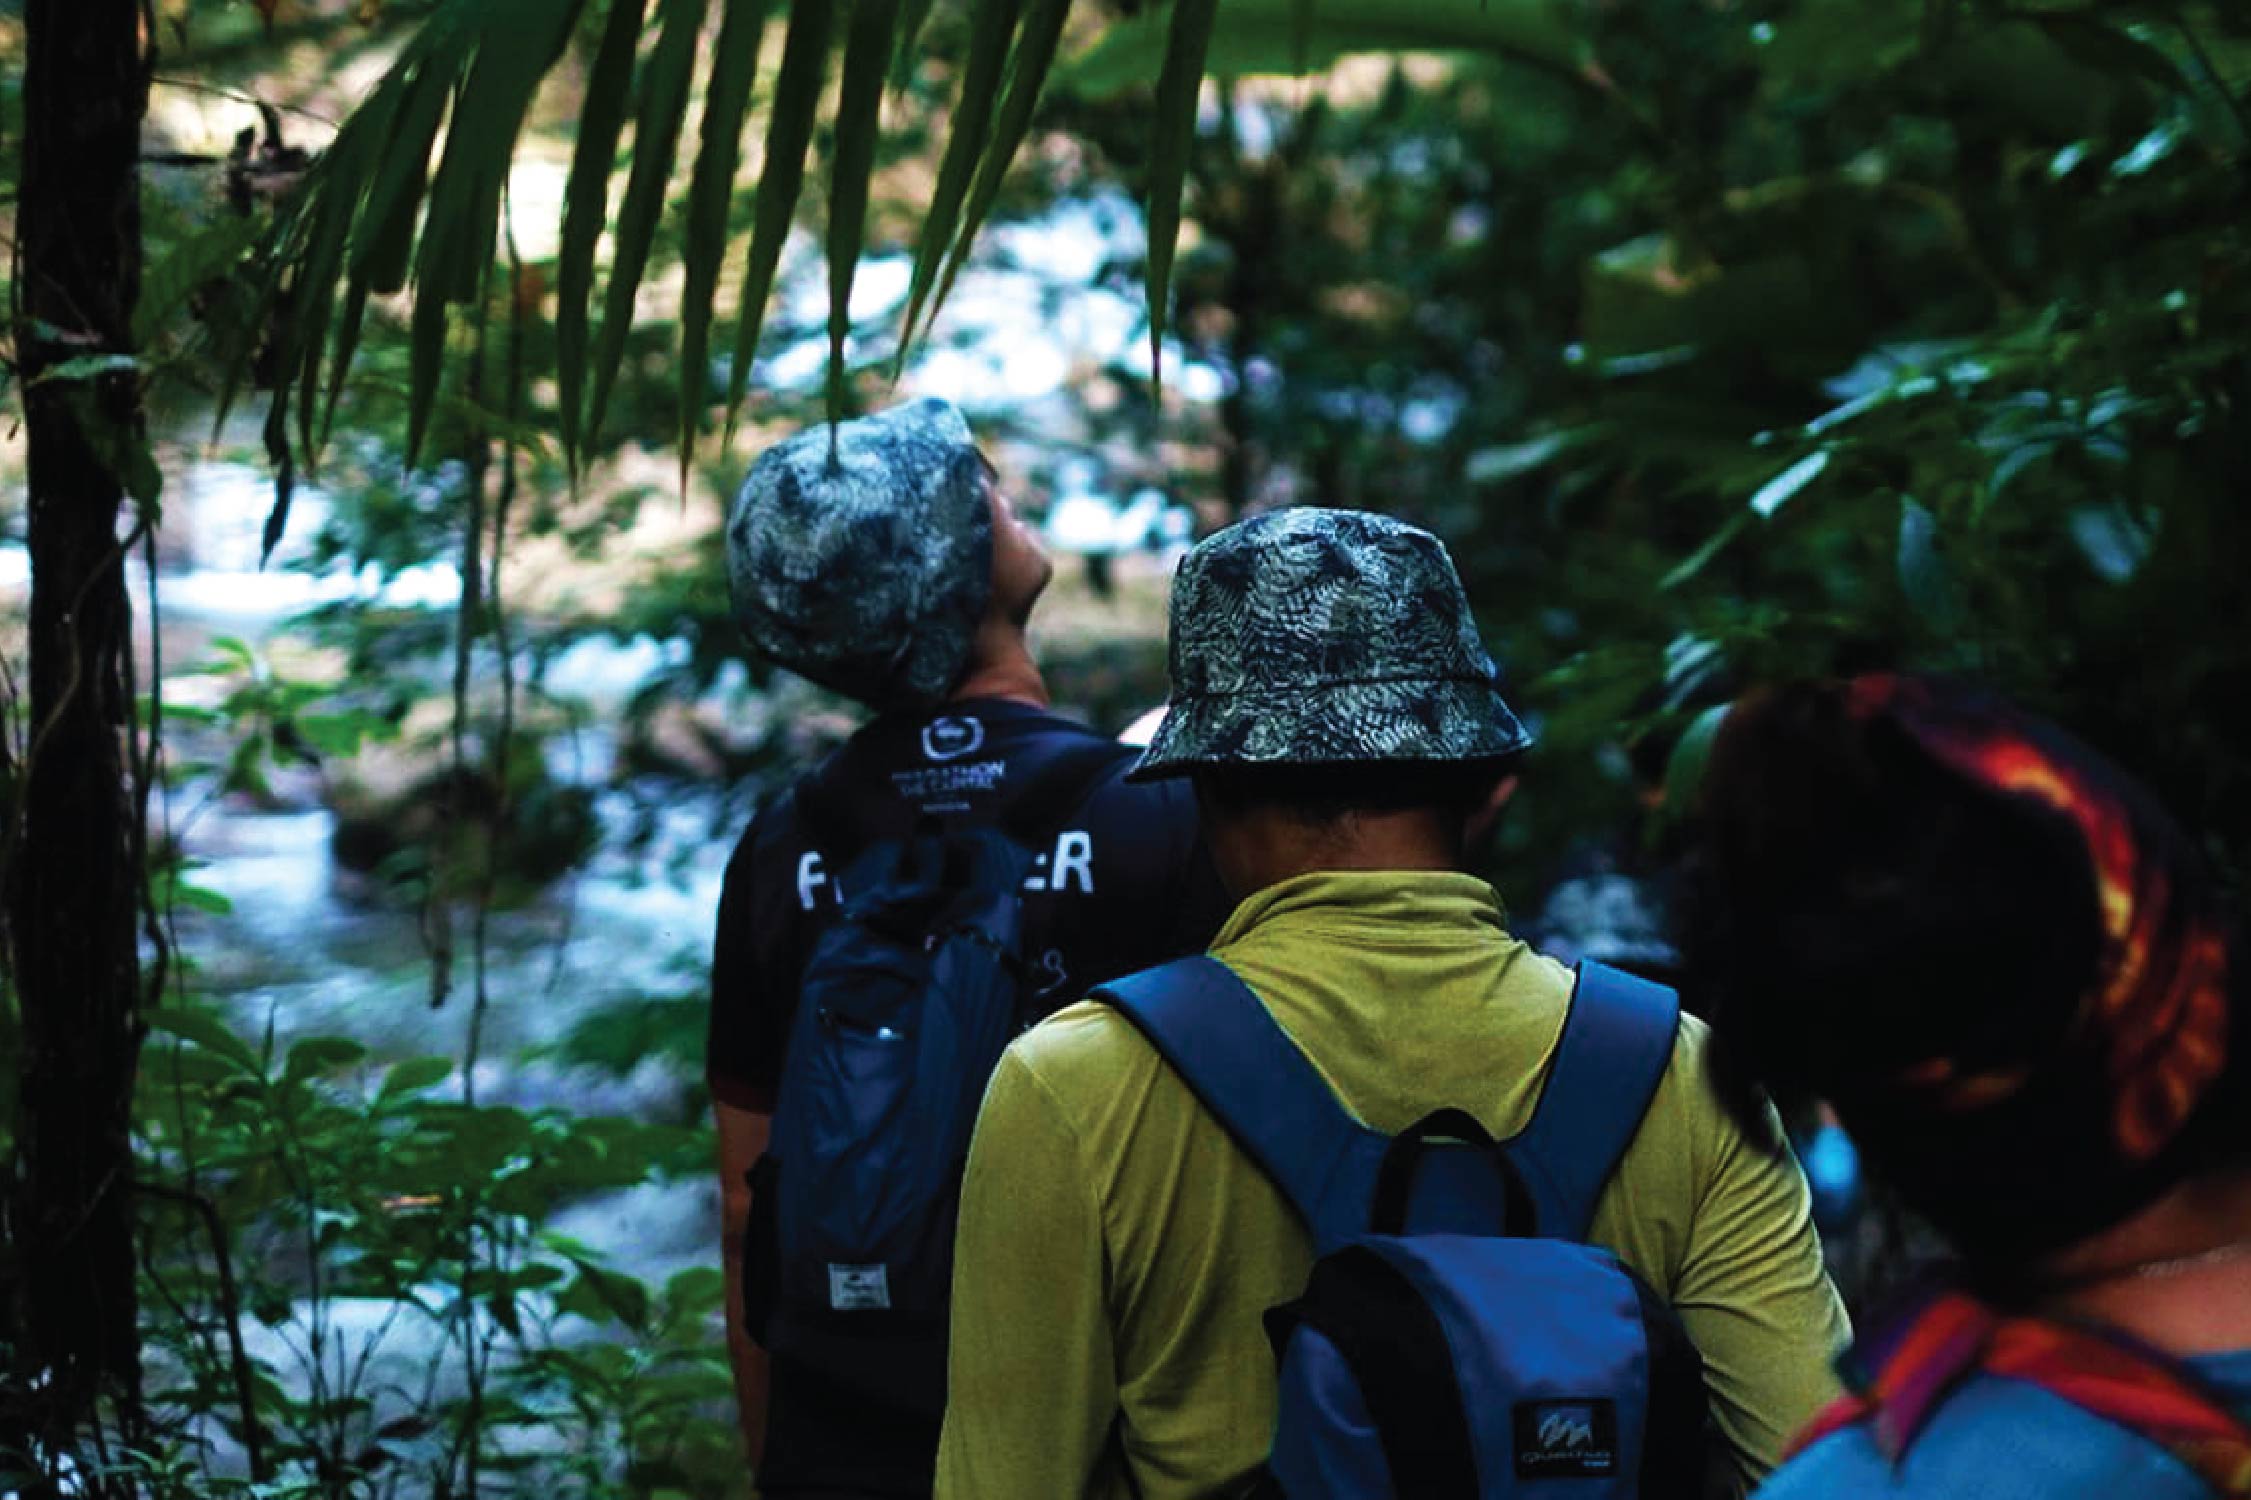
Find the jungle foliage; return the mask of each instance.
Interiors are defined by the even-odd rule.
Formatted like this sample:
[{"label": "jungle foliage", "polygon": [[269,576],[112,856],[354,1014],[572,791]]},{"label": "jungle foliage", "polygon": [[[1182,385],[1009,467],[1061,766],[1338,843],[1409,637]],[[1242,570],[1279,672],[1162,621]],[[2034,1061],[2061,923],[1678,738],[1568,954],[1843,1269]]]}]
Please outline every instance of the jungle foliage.
[{"label": "jungle foliage", "polygon": [[[1784,674],[1900,664],[1977,676],[2056,715],[2153,779],[2239,886],[2251,833],[2251,759],[2229,704],[2246,686],[2249,534],[2238,479],[2251,452],[2251,15],[2223,5],[1999,6],[1839,0],[1733,9],[1660,1],[1606,10],[1585,36],[1598,68],[1516,53],[1433,71],[1396,70],[1349,105],[1315,82],[1227,90],[1190,159],[1186,209],[1200,236],[1176,271],[1177,320],[1189,351],[1227,371],[1217,483],[1232,503],[1355,503],[1417,516],[1454,542],[1490,631],[1544,733],[1506,873],[1536,891],[1569,845],[1633,825],[1673,773],[1676,812],[1719,707],[1749,682]],[[1107,44],[1088,59],[1068,122],[1137,181],[1154,176]],[[1236,41],[1238,66],[1279,71],[1303,44],[1279,24]]]},{"label": "jungle foliage", "polygon": [[[409,455],[439,395],[447,305],[477,300],[493,254],[500,170],[545,67],[578,47],[587,78],[554,283],[555,426],[574,464],[601,434],[690,113],[701,130],[680,216],[675,441],[685,465],[715,405],[732,427],[808,164],[826,180],[831,412],[861,398],[849,366],[875,364],[843,313],[862,252],[886,86],[951,103],[893,359],[903,360],[966,256],[1037,120],[1091,143],[1151,209],[1146,261],[1110,271],[1144,288],[1155,363],[1170,331],[1223,373],[1221,494],[1240,508],[1267,467],[1296,481],[1277,493],[1420,513],[1465,544],[1510,662],[1547,718],[1562,791],[1517,831],[1526,851],[1566,838],[1592,798],[1627,813],[1634,779],[1594,753],[1624,718],[1659,738],[1754,675],[1886,660],[1978,673],[2085,727],[2203,817],[2223,861],[2245,846],[2251,791],[2237,741],[2198,728],[2244,678],[2245,656],[2204,624],[2241,616],[2240,538],[2225,479],[2243,452],[2248,17],[2212,0],[2005,4],[1992,0],[1803,0],[1730,9],[1672,0],[1599,10],[1537,0],[1396,6],[1244,0],[1115,7],[1042,0],[787,6],[672,0],[646,26],[630,0],[578,35],[543,6],[536,47],[506,6],[442,4],[312,176],[273,267],[292,300],[275,413],[294,385],[300,452],[316,447],[371,295],[410,288]],[[710,357],[712,318],[745,227],[724,203],[755,102],[767,111],[730,356]],[[1444,55],[1346,103],[1315,70],[1355,51]],[[632,139],[622,197],[611,193],[630,102]],[[770,71],[759,64],[761,23],[783,33]],[[699,52],[682,39],[716,18],[720,42]]]},{"label": "jungle foliage", "polygon": [[[399,738],[415,697],[451,698],[451,724],[410,746],[443,785],[495,789],[425,847],[382,856],[439,925],[431,998],[477,967],[472,914],[509,895],[494,852],[571,706],[543,693],[543,665],[586,631],[676,643],[635,712],[708,693],[735,656],[716,545],[635,581],[610,617],[519,618],[501,592],[513,548],[557,539],[586,552],[672,492],[587,485],[590,469],[644,443],[726,478],[740,462],[705,436],[744,408],[771,422],[879,399],[987,223],[1119,189],[1149,206],[1150,248],[1097,274],[1147,303],[1161,396],[1138,365],[1097,372],[1088,425],[1154,455],[1214,519],[1279,502],[1369,505],[1430,524],[1448,539],[1542,746],[1500,855],[1503,889],[1524,904],[1592,849],[1638,864],[1682,806],[1719,705],[1761,676],[1897,663],[1975,673],[2063,719],[2150,776],[2239,883],[2251,833],[2251,764],[2232,704],[2251,688],[2241,484],[2251,440],[2251,13],[2222,0],[1655,0],[1603,8],[1540,0],[1079,0],[394,0],[393,4],[160,6],[172,64],[233,86],[281,40],[387,69],[329,146],[294,116],[247,145],[223,195],[144,186],[149,256],[133,346],[48,381],[138,380],[161,431],[255,399],[283,498],[315,460],[340,503],[312,550],[390,578],[450,555],[465,582],[453,610],[336,605],[303,625],[347,662],[342,686],[304,686],[234,642],[215,647],[216,704],[168,721],[196,750],[145,760],[199,795],[261,797],[288,769]],[[160,966],[136,1106],[147,1408],[80,1453],[35,1457],[94,1491],[251,1495],[740,1494],[711,1275],[648,1286],[551,1229],[558,1206],[661,1174],[707,1171],[694,1118],[621,1122],[478,1099],[478,1059],[371,1056],[347,1038],[244,1036],[187,954]],[[866,251],[910,253],[913,288],[887,329],[791,320],[773,292],[804,218],[839,310]],[[575,1032],[566,1047],[621,1071],[653,1052],[693,1067],[697,1000],[657,994]],[[753,793],[820,713],[799,687],[758,678],[760,729],[709,744],[702,774]],[[525,143],[560,134],[570,162],[553,258],[517,254],[506,172]],[[1154,685],[1146,653],[1104,649],[1053,661],[1064,698],[1121,706]],[[225,920],[173,843],[153,838],[146,904],[160,934],[183,909]],[[832,374],[817,392],[761,388],[756,356],[808,332],[828,341]],[[114,465],[152,513],[165,477],[144,435],[118,432]],[[1182,363],[1216,374],[1216,402],[1181,397]]]}]

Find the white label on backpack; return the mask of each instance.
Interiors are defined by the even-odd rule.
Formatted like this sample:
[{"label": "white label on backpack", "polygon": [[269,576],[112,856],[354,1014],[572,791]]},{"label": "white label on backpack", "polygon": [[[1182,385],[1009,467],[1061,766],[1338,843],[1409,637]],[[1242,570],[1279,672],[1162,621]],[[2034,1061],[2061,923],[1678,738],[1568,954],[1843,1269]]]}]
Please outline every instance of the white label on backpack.
[{"label": "white label on backpack", "polygon": [[1615,1473],[1618,1467],[1616,1401],[1598,1397],[1585,1398],[1517,1402],[1513,1411],[1516,1474],[1520,1479],[1601,1477]]},{"label": "white label on backpack", "polygon": [[831,1263],[828,1267],[831,1307],[839,1311],[887,1310],[891,1305],[888,1289],[887,1267],[883,1264],[865,1265],[844,1265]]}]

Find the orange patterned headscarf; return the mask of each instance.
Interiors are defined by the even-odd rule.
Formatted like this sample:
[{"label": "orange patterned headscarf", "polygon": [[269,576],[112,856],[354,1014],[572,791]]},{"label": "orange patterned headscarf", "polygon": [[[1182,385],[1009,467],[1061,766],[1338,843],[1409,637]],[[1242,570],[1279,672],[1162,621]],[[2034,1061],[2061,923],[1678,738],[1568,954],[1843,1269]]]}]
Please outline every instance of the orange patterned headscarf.
[{"label": "orange patterned headscarf", "polygon": [[[2071,1048],[2096,1052],[2107,1093],[2109,1142],[2120,1164],[2133,1169],[2150,1163],[2177,1142],[2228,1067],[2231,1032],[2229,947],[2222,919],[2178,831],[2142,790],[2067,736],[1990,698],[1916,678],[1884,674],[1858,678],[1847,686],[1847,703],[1855,717],[1894,723],[1943,767],[1994,792],[2036,804],[2068,819],[2086,849],[2103,933],[2096,975],[2066,1033]],[[1936,1056],[1914,1066],[1896,1081],[1929,1108],[1964,1116],[2009,1103],[2023,1093],[2043,1066],[2037,1057],[1973,1066]]]}]

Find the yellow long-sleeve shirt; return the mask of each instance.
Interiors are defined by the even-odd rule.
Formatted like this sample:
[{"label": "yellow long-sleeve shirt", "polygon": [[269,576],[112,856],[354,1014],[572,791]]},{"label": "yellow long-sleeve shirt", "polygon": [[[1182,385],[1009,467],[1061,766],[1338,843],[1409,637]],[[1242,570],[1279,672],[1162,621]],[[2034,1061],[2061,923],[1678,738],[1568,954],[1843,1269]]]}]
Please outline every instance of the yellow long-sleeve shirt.
[{"label": "yellow long-sleeve shirt", "polygon": [[[946,1500],[1052,1500],[1074,1496],[1170,1499],[1220,1494],[1264,1460],[1277,1393],[1260,1313],[1300,1292],[1313,1263],[1312,1241],[1285,1201],[1127,1020],[1099,1004],[1079,1004],[1052,1018],[1009,1048],[985,1098],[968,1165],[957,1241],[949,1393],[936,1492]],[[1400,872],[1310,874],[1254,894],[1235,911],[1210,950],[1252,988],[1353,1114],[1375,1129],[1394,1133],[1441,1105],[1463,1106],[1503,1138],[1528,1121],[1561,1035],[1572,974],[1510,936],[1491,887],[1466,875]],[[1672,1061],[1633,1142],[1600,1201],[1591,1232],[1673,1304],[1703,1356],[1714,1413],[1747,1479],[1772,1466],[1791,1433],[1837,1390],[1830,1363],[1850,1332],[1824,1269],[1803,1178],[1792,1161],[1746,1139],[1711,1098],[1704,1079],[1705,1029],[1684,1017]]]}]

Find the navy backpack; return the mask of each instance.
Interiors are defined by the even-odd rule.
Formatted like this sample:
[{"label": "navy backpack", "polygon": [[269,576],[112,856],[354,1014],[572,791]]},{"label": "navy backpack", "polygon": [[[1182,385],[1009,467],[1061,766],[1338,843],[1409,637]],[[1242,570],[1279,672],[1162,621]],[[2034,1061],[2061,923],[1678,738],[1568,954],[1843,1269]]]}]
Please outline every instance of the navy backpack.
[{"label": "navy backpack", "polygon": [[1269,1462],[1250,1493],[1303,1500],[1696,1497],[1704,1493],[1707,1453],[1702,1363],[1670,1307],[1609,1252],[1583,1244],[1598,1196],[1636,1130],[1672,1052],[1679,1008],[1672,991],[1591,962],[1583,963],[1557,1056],[1531,1123],[1516,1138],[1497,1144],[1468,1112],[1443,1108],[1392,1138],[1355,1121],[1253,993],[1220,962],[1198,957],[1147,970],[1096,993],[1130,1019],[1283,1194],[1311,1231],[1319,1257],[1302,1297],[1265,1315],[1279,1365],[1279,1412]]},{"label": "navy backpack", "polygon": [[[865,846],[835,878],[842,912],[815,940],[805,965],[766,1155],[752,1174],[753,1208],[746,1249],[745,1324],[771,1354],[870,1405],[935,1420],[944,1403],[947,1312],[960,1181],[977,1109],[1004,1048],[1031,1021],[1040,985],[1024,950],[1023,894],[1038,871],[1036,852],[1109,769],[1133,758],[1115,742],[1071,735],[1034,743],[1013,757],[1009,809],[997,825],[967,826],[925,814],[908,837]],[[830,847],[851,847],[849,829],[837,828]],[[811,829],[823,822],[800,802],[799,815]]]}]

